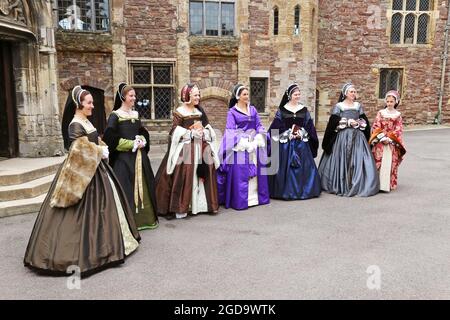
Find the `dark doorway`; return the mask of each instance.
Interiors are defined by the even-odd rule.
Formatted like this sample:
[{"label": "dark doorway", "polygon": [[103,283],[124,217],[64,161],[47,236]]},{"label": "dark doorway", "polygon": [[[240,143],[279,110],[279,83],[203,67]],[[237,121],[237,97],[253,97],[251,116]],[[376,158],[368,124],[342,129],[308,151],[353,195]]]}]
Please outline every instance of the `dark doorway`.
[{"label": "dark doorway", "polygon": [[[94,108],[91,116],[87,118],[90,119],[89,120],[97,130],[100,137],[102,137],[104,132],[106,128],[106,117],[104,101],[104,90],[88,86],[82,86],[83,89],[88,90],[92,94],[94,103]],[[69,91],[63,115],[62,124],[62,128],[67,128],[69,124],[72,120],[75,113],[75,104],[72,99],[71,95],[71,91]],[[70,144],[69,142],[68,133],[63,130],[62,134],[63,136],[65,148],[68,149]]]},{"label": "dark doorway", "polygon": [[13,71],[12,50],[12,46],[10,42],[0,41],[0,157],[6,157],[10,158],[18,156],[18,146],[17,121],[15,97],[15,88]]}]

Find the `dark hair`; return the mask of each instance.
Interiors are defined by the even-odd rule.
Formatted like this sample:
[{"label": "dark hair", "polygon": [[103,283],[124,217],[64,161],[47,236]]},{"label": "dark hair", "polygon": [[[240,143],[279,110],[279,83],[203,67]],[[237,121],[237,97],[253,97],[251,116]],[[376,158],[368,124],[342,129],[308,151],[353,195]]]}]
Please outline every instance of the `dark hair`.
[{"label": "dark hair", "polygon": [[340,95],[338,101],[339,102],[341,102],[345,100],[346,96],[345,92],[349,89],[347,88],[354,87],[354,85],[350,82],[348,83],[346,83],[343,87],[340,93]]},{"label": "dark hair", "polygon": [[290,101],[292,93],[296,91],[296,90],[301,91],[299,85],[296,83],[294,83],[290,85],[284,93],[280,103],[279,108],[283,107],[285,105]]},{"label": "dark hair", "polygon": [[[399,102],[396,102],[394,106],[394,109],[398,109],[397,108],[399,104]],[[390,95],[389,96],[393,98],[394,98],[395,101],[398,101],[395,99],[396,98]],[[384,108],[385,110],[387,107],[387,103]]]},{"label": "dark hair", "polygon": [[118,89],[115,96],[114,105],[113,110],[116,110],[120,108],[122,104],[123,101],[125,101],[125,96],[132,90],[134,90],[134,88],[123,82],[119,84]]},{"label": "dark hair", "polygon": [[237,96],[240,96],[240,94],[243,90],[247,90],[248,92],[248,88],[242,84],[239,83],[234,86],[233,89],[232,95],[229,102],[229,108],[230,108],[234,107],[237,103],[238,101]]},{"label": "dark hair", "polygon": [[77,109],[83,109],[83,107],[81,103],[82,102],[83,102],[87,95],[91,95],[91,93],[89,91],[85,90],[80,94],[80,103],[81,104],[77,105]]},{"label": "dark hair", "polygon": [[[80,110],[84,108],[81,103],[87,95],[91,94],[89,90],[84,89],[80,86],[75,86],[71,91],[71,93],[67,99],[64,109],[62,119],[61,127],[64,143],[65,149],[69,149],[70,145],[70,141],[68,133],[68,128],[75,114],[77,109]],[[79,94],[79,99],[77,98]]]},{"label": "dark hair", "polygon": [[197,84],[189,83],[185,85],[184,85],[180,92],[180,99],[183,103],[187,103],[190,102],[191,98],[191,94],[192,90],[196,87],[198,88]]},{"label": "dark hair", "polygon": [[71,91],[71,97],[76,107],[76,109],[83,109],[82,102],[85,98],[86,96],[91,94],[88,90],[84,89],[79,85],[76,85]]}]

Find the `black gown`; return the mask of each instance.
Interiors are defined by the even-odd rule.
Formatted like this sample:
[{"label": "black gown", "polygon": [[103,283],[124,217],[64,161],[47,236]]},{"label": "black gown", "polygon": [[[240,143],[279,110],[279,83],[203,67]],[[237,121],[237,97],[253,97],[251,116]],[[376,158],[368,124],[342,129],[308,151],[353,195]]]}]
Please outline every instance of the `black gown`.
[{"label": "black gown", "polygon": [[[131,253],[137,248],[140,237],[134,221],[133,214],[127,202],[125,194],[107,161],[103,160],[99,164],[93,177],[79,202],[66,208],[50,207],[51,198],[66,159],[58,171],[38,214],[26,251],[24,259],[25,266],[50,273],[59,274],[66,274],[67,268],[73,265],[78,267],[82,275],[86,275],[110,265],[123,263],[126,255]],[[90,129],[78,121],[72,121],[68,128],[70,143],[80,137],[87,136],[89,141],[98,144],[98,133],[89,122]]]},{"label": "black gown", "polygon": [[[125,115],[117,111],[113,111],[109,117],[108,124],[104,137],[104,141],[108,145],[110,152],[110,163],[126,194],[130,205],[133,211],[138,230],[151,229],[158,227],[158,220],[156,214],[155,180],[148,154],[150,148],[149,133],[142,125],[137,112],[133,112],[133,116]],[[139,151],[133,152],[132,147],[120,148],[121,141],[129,142],[135,139],[136,135],[144,136],[147,142],[146,147]],[[139,198],[137,206],[135,192],[140,191],[135,188],[135,178],[141,178],[143,193],[143,199]],[[137,157],[140,157],[141,161],[136,163]],[[139,177],[136,172],[141,172],[141,176]]]}]

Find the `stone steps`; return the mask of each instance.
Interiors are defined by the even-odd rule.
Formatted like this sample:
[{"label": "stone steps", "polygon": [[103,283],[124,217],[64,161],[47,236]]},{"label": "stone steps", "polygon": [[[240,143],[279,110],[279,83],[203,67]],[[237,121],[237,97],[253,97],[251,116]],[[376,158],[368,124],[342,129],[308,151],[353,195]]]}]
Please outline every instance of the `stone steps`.
[{"label": "stone steps", "polygon": [[8,186],[21,184],[53,174],[56,172],[65,157],[53,157],[49,158],[16,158],[5,160],[0,162],[0,186]]},{"label": "stone steps", "polygon": [[50,158],[16,158],[5,160],[0,162],[0,218],[21,214],[31,213],[39,211],[41,205],[55,176],[55,174],[66,157],[52,157]]},{"label": "stone steps", "polygon": [[38,212],[44,199],[45,199],[46,193],[36,197],[27,199],[16,200],[8,201],[0,201],[0,218],[5,217],[16,215],[31,213]]},{"label": "stone steps", "polygon": [[52,174],[47,176],[30,181],[20,184],[9,186],[4,186],[0,187],[0,201],[8,201],[24,199],[37,197],[37,196],[47,192],[56,174]]},{"label": "stone steps", "polygon": [[168,132],[164,133],[154,132],[149,132],[150,138],[150,144],[153,145],[167,145],[169,136]]}]

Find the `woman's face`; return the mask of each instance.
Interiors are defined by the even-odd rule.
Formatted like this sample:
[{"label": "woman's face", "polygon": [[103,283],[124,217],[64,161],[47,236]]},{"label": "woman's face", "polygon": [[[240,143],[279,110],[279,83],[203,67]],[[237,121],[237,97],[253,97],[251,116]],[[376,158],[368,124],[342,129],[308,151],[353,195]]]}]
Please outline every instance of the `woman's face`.
[{"label": "woman's face", "polygon": [[125,96],[125,104],[131,107],[134,106],[136,99],[136,97],[135,90],[131,89],[132,90],[129,90]]},{"label": "woman's face", "polygon": [[200,92],[198,87],[193,87],[190,94],[191,102],[194,106],[199,104],[200,102]]},{"label": "woman's face", "polygon": [[92,115],[92,110],[94,109],[93,98],[91,94],[87,94],[89,95],[86,95],[81,103],[82,107],[81,112],[87,117]]},{"label": "woman's face", "polygon": [[291,94],[291,100],[294,104],[298,104],[300,102],[301,94],[299,89],[295,89]]},{"label": "woman's face", "polygon": [[357,92],[355,88],[354,87],[350,87],[350,89],[348,89],[347,93],[346,98],[352,101],[355,101],[357,97]]},{"label": "woman's face", "polygon": [[386,104],[389,109],[393,109],[395,107],[396,101],[394,97],[390,96],[389,95],[386,99]]},{"label": "woman's face", "polygon": [[247,104],[248,104],[249,100],[249,93],[248,89],[242,89],[240,94],[239,101],[244,103]]}]

